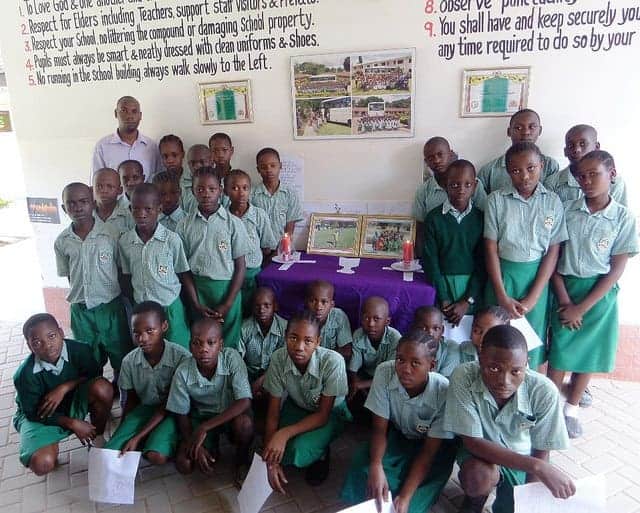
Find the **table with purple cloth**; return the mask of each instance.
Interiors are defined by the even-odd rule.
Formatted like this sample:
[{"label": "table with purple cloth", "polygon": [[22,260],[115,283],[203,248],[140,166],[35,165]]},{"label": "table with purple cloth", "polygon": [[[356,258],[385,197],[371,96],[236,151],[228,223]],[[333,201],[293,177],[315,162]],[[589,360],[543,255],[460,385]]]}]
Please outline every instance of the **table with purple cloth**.
[{"label": "table with purple cloth", "polygon": [[421,306],[434,304],[436,290],[426,282],[423,273],[413,273],[413,281],[404,281],[402,272],[387,269],[395,260],[361,258],[354,274],[345,274],[336,272],[340,268],[338,257],[302,253],[301,260],[315,260],[316,264],[306,263],[296,263],[286,270],[278,270],[282,264],[271,262],[257,277],[258,285],[273,288],[278,301],[280,315],[289,318],[304,308],[304,295],[306,283],[315,280],[326,280],[335,286],[335,305],[344,310],[350,320],[352,329],[359,327],[361,309],[364,302],[369,296],[382,296],[389,302],[391,321],[391,325],[404,334],[411,324],[414,310]]}]

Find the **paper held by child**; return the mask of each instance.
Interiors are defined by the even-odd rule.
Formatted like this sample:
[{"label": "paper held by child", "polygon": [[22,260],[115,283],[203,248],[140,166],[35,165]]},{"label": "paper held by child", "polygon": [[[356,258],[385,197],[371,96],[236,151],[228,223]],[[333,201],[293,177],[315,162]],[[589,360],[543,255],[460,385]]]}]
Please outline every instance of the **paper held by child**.
[{"label": "paper held by child", "polygon": [[89,492],[90,501],[117,504],[134,504],[135,478],[138,468],[141,452],[131,450],[120,456],[120,450],[102,449],[93,447],[89,452],[88,470]]},{"label": "paper held by child", "polygon": [[[458,326],[454,326],[446,321],[445,324],[444,337],[451,340],[461,343],[471,339],[471,328],[473,321],[473,316],[469,315],[465,315]],[[530,351],[543,345],[541,340],[525,317],[517,319],[510,320],[510,325],[518,329],[523,335],[527,342],[528,350]]]},{"label": "paper held by child", "polygon": [[595,475],[574,481],[576,488],[576,493],[568,499],[555,498],[543,483],[537,482],[514,487],[514,498],[515,506],[514,513],[606,513],[606,479],[604,475]]},{"label": "paper held by child", "polygon": [[[372,499],[339,511],[338,513],[378,513],[376,505],[376,500]],[[386,502],[383,501],[381,505],[381,509],[379,513],[395,513],[392,497],[390,491]]]},{"label": "paper held by child", "polygon": [[268,480],[268,473],[266,463],[256,454],[254,454],[253,460],[249,471],[238,495],[238,501],[240,508],[240,513],[257,513],[271,494],[272,490]]}]

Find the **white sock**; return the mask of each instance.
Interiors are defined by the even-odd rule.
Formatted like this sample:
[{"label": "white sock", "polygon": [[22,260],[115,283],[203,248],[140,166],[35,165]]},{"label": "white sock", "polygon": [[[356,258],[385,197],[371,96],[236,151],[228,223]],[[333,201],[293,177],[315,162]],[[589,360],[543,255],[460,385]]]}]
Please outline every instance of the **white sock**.
[{"label": "white sock", "polygon": [[573,405],[567,402],[564,405],[564,415],[567,416],[571,417],[578,418],[579,406],[577,405]]}]

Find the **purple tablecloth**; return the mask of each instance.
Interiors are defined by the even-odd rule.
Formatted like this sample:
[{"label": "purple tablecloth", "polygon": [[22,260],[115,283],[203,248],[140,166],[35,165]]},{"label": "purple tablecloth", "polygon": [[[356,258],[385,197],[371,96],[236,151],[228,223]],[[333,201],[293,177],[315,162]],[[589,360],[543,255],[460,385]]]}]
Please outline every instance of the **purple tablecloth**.
[{"label": "purple tablecloth", "polygon": [[420,306],[434,304],[436,290],[425,282],[424,273],[413,273],[414,282],[403,281],[403,273],[391,270],[385,270],[394,260],[361,258],[359,267],[355,268],[355,274],[338,273],[338,257],[319,255],[308,255],[303,253],[301,259],[306,260],[315,260],[316,264],[295,264],[287,270],[278,270],[281,264],[272,263],[257,276],[258,285],[272,287],[278,300],[280,314],[286,318],[303,309],[304,293],[305,285],[311,281],[321,279],[331,282],[335,287],[335,304],[347,313],[353,329],[359,327],[361,307],[365,299],[371,296],[382,296],[389,302],[391,317],[391,325],[405,334],[411,323],[414,310]]}]

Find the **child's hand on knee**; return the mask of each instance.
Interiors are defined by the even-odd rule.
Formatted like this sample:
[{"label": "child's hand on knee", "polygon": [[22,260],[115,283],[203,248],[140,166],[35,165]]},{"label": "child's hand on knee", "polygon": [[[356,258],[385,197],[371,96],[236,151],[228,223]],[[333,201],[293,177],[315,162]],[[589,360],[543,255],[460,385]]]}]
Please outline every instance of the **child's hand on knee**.
[{"label": "child's hand on knee", "polygon": [[270,485],[272,489],[284,495],[287,495],[283,485],[288,484],[288,482],[285,475],[281,465],[279,464],[268,464],[267,468],[268,472],[268,480]]},{"label": "child's hand on knee", "polygon": [[206,474],[210,474],[213,469],[213,465],[216,461],[214,457],[210,453],[207,449],[201,446],[196,452],[194,460],[196,461],[201,472]]},{"label": "child's hand on knee", "polygon": [[70,430],[74,432],[74,433],[84,446],[89,443],[96,437],[96,428],[91,424],[83,420],[77,419],[72,419],[70,426]]},{"label": "child's hand on knee", "polygon": [[275,432],[264,451],[263,460],[269,464],[280,464],[284,454],[289,437],[283,429],[282,429]]},{"label": "child's hand on knee", "polygon": [[203,448],[203,445],[207,435],[207,431],[204,430],[199,427],[192,434],[188,447],[187,451],[190,459],[195,460],[197,459],[197,455],[199,450]]},{"label": "child's hand on knee", "polygon": [[136,451],[139,444],[140,444],[140,440],[137,436],[133,436],[122,448],[120,454],[121,456],[130,451]]}]

